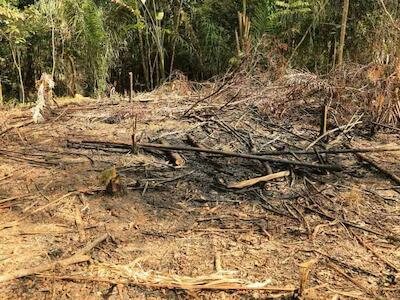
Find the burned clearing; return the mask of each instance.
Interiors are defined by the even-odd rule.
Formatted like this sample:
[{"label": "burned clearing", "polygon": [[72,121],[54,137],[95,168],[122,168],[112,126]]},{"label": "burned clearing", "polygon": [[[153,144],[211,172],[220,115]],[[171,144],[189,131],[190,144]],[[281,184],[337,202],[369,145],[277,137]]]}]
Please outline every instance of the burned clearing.
[{"label": "burned clearing", "polygon": [[45,116],[45,122],[34,124],[28,107],[1,111],[0,186],[0,282],[2,298],[43,299],[93,298],[116,299],[327,299],[336,296],[341,299],[396,299],[400,297],[399,275],[400,259],[400,210],[399,129],[383,128],[371,135],[371,125],[361,112],[334,101],[330,102],[327,122],[321,133],[321,102],[316,93],[298,96],[298,90],[289,84],[267,84],[257,77],[247,81],[238,75],[221,82],[201,85],[177,79],[149,93],[137,94],[130,103],[127,99],[61,99]]}]

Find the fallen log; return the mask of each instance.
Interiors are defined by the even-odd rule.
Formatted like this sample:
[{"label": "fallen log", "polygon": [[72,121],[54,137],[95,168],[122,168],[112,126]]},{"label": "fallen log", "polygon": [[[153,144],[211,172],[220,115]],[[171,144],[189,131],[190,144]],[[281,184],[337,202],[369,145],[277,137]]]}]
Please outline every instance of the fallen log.
[{"label": "fallen log", "polygon": [[[318,150],[318,154],[337,154],[370,153],[387,152],[391,152],[400,151],[400,146],[392,146],[388,145],[388,146],[379,147],[363,148],[329,149],[324,149]],[[284,151],[268,151],[258,152],[257,155],[273,155],[271,156],[280,155],[287,155],[291,154],[306,155],[311,155],[315,154],[315,150],[286,150]]]},{"label": "fallen log", "polygon": [[[178,151],[199,152],[219,155],[229,157],[235,157],[277,163],[307,167],[312,168],[329,170],[334,171],[341,171],[342,167],[338,165],[314,164],[309,162],[289,160],[257,155],[223,151],[219,150],[215,150],[202,148],[181,146],[169,146],[161,144],[138,143],[137,146],[142,149],[148,149],[171,150]],[[79,142],[67,141],[67,147],[74,148],[96,149],[101,150],[102,147],[106,149],[112,149],[112,148],[128,150],[128,153],[131,149],[131,145],[127,144],[86,141]]]},{"label": "fallen log", "polygon": [[261,182],[266,182],[275,179],[285,177],[290,175],[290,171],[284,171],[280,172],[264,176],[238,182],[229,184],[228,183],[227,188],[231,188],[240,189],[252,186]]}]

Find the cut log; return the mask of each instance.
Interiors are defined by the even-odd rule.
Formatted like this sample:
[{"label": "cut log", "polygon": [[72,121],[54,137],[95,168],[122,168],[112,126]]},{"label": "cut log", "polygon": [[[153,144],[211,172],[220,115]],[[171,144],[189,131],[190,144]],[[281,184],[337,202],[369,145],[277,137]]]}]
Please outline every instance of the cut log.
[{"label": "cut log", "polygon": [[[167,155],[169,159],[175,166],[180,167],[184,166],[186,162],[185,161],[185,160],[179,153],[171,151],[164,151]],[[165,140],[161,140],[161,144],[165,146],[171,146]]]}]

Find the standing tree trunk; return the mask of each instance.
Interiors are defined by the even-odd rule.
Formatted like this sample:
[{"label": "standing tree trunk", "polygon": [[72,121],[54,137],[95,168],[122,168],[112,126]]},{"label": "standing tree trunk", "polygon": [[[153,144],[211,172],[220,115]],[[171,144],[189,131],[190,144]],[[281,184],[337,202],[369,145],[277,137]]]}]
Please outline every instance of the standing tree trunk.
[{"label": "standing tree trunk", "polygon": [[[77,86],[76,79],[77,75],[76,74],[76,69],[74,61],[71,55],[67,55],[67,57],[69,61],[71,69],[72,74],[71,83],[68,87],[70,90],[72,98],[73,97],[75,97],[75,95],[77,92]],[[54,81],[54,76],[53,79]]]},{"label": "standing tree trunk", "polygon": [[338,56],[338,65],[340,68],[343,64],[343,55],[345,43],[345,39],[346,33],[347,24],[349,8],[349,4],[350,0],[344,0],[343,6],[342,17],[341,28],[339,45]]},{"label": "standing tree trunk", "polygon": [[23,78],[21,66],[20,61],[20,55],[16,49],[12,47],[12,46],[10,42],[11,55],[12,54],[14,64],[17,69],[20,82],[20,96],[23,103],[25,103],[25,91]]},{"label": "standing tree trunk", "polygon": [[169,74],[171,75],[173,71],[174,67],[175,54],[176,50],[177,37],[179,33],[179,28],[181,20],[181,13],[183,2],[183,0],[180,0],[178,9],[175,12],[176,19],[175,22],[175,29],[173,37],[172,53],[171,56],[170,69]]},{"label": "standing tree trunk", "polygon": [[141,61],[143,70],[145,85],[146,83],[146,88],[148,89],[150,88],[149,71],[148,66],[146,62],[146,56],[145,47],[142,34],[143,34],[143,31],[141,29],[138,33],[139,38],[139,42],[141,55]]},{"label": "standing tree trunk", "polygon": [[52,58],[53,62],[52,67],[52,77],[54,81],[56,66],[56,53],[55,36],[55,28],[54,21],[52,18],[52,26],[51,33],[52,39],[51,37],[52,43]]},{"label": "standing tree trunk", "polygon": [[2,83],[0,79],[0,105],[3,105],[4,101],[3,98],[2,87]]}]

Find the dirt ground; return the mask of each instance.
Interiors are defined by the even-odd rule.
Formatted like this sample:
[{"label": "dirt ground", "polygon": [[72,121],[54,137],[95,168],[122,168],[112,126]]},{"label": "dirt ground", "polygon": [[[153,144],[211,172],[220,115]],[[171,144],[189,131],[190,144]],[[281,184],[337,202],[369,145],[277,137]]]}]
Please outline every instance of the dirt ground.
[{"label": "dirt ground", "polygon": [[[32,124],[30,109],[22,108],[0,110],[0,132],[10,129],[0,135],[0,277],[21,270],[51,265],[45,270],[0,283],[0,299],[297,299],[299,294],[302,299],[400,299],[400,188],[387,177],[352,154],[326,155],[325,161],[343,166],[343,171],[333,172],[299,166],[271,163],[272,171],[292,171],[289,177],[239,190],[229,189],[223,184],[266,175],[266,165],[257,161],[188,152],[182,154],[186,163],[175,167],[162,151],[139,151],[139,155],[67,147],[67,140],[131,143],[133,117],[137,116],[137,132],[142,142],[155,142],[162,138],[172,145],[184,145],[185,136],[190,133],[198,142],[212,149],[240,152],[275,150],[304,148],[318,136],[318,117],[310,111],[305,119],[298,114],[280,122],[265,121],[254,103],[244,102],[229,106],[217,101],[201,105],[191,117],[182,116],[195,100],[191,97],[152,93],[139,95],[134,102],[84,99],[59,99],[59,106],[47,115],[44,123]],[[362,125],[339,136],[333,148],[348,139],[353,147],[372,147],[390,144],[399,146],[399,134],[388,130],[370,137]],[[400,151],[365,154],[400,177]],[[123,190],[109,196],[99,178],[111,167],[116,169]],[[109,235],[88,252],[89,259],[68,265],[51,263],[67,259],[104,234]],[[311,162],[318,162],[317,156],[285,155],[286,159],[307,159]]]}]

